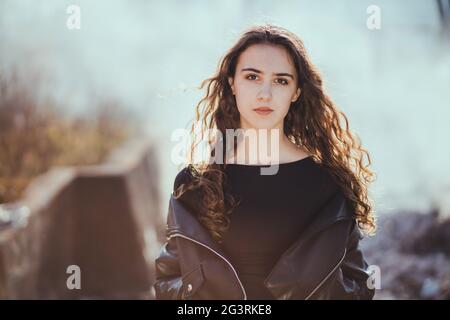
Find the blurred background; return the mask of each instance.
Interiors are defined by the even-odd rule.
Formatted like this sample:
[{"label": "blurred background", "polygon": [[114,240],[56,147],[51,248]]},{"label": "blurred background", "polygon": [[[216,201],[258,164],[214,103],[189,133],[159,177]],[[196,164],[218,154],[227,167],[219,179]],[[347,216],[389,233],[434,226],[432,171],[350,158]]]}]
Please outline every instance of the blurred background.
[{"label": "blurred background", "polygon": [[[275,23],[299,35],[323,76],[327,91],[348,117],[351,128],[369,151],[377,179],[370,190],[380,222],[379,236],[365,242],[369,262],[381,267],[381,288],[376,297],[382,299],[450,299],[450,230],[448,219],[450,212],[450,89],[450,0],[344,1],[269,0],[191,1],[62,1],[0,0],[0,200],[4,225],[0,232],[1,253],[0,258],[5,274],[0,282],[0,298],[114,297],[151,298],[152,261],[163,238],[157,229],[163,224],[175,175],[182,166],[172,161],[172,131],[181,128],[188,129],[197,103],[204,93],[197,88],[201,81],[213,74],[220,58],[247,26],[262,23]],[[59,270],[59,278],[35,280],[38,274],[47,273],[55,260],[62,266],[69,264],[82,265],[80,270],[95,269],[83,292],[65,289],[66,270]],[[114,225],[101,200],[89,207],[76,207],[81,196],[88,203],[94,198],[110,199],[109,194],[119,202],[110,208],[118,216],[128,215],[129,232],[139,234],[132,239],[110,242],[117,235],[126,238],[119,225]],[[112,263],[99,267],[94,254],[85,254],[90,239],[96,243],[96,229],[109,222],[110,233],[102,234],[104,244],[98,247]],[[110,247],[115,245],[136,248],[133,267],[123,263],[124,257]],[[72,255],[55,257],[54,241],[68,236]],[[79,7],[81,29],[68,29],[67,21],[73,12],[66,12],[71,4]],[[373,13],[369,6],[379,7],[381,29],[369,29],[366,22]],[[26,255],[42,256],[39,266],[26,267]],[[119,274],[129,274],[136,265],[140,266],[133,279],[114,282]],[[67,201],[59,201],[61,190],[68,190]],[[132,189],[141,190],[136,198],[126,196]],[[47,204],[56,202],[50,214]],[[71,218],[62,218],[67,210],[71,212]],[[27,220],[27,226],[21,226],[17,221]],[[86,240],[79,240],[80,228]],[[122,180],[116,189],[109,187]],[[86,231],[86,223],[93,229]]]}]

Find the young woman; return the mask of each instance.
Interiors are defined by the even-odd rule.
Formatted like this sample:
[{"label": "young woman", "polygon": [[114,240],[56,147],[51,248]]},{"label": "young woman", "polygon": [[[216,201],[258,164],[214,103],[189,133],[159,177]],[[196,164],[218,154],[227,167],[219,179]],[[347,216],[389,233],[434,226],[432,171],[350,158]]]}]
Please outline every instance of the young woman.
[{"label": "young woman", "polygon": [[[211,149],[209,161],[186,166],[176,176],[167,219],[167,240],[156,260],[156,281],[154,285],[157,299],[372,299],[374,292],[370,285],[368,266],[358,245],[363,233],[369,234],[375,231],[375,220],[367,188],[374,175],[369,169],[370,157],[355,135],[350,132],[346,117],[324,92],[321,76],[311,62],[301,41],[296,35],[280,27],[269,24],[248,29],[221,60],[216,75],[202,83],[201,89],[207,84],[206,96],[197,105],[197,121],[202,120],[202,134],[213,129],[221,135],[208,136]],[[262,148],[272,150],[269,161],[263,160]],[[230,128],[241,132],[231,138],[226,134]],[[198,143],[195,139],[191,147],[191,160]],[[263,174],[263,169],[277,168],[269,174]],[[249,145],[245,143],[250,136],[254,138]],[[266,138],[258,133],[268,132]]]}]

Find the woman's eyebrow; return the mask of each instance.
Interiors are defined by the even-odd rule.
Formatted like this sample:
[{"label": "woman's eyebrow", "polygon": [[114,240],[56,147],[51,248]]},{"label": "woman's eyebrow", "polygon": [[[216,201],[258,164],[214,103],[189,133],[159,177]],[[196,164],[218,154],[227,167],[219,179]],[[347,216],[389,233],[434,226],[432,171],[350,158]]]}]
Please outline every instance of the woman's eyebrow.
[{"label": "woman's eyebrow", "polygon": [[[261,71],[254,68],[245,68],[241,69],[241,72],[246,71],[252,71],[259,74],[263,74],[264,72]],[[286,73],[277,73],[274,75],[279,76],[283,76],[292,77],[290,78],[294,79],[294,76],[292,74]]]}]

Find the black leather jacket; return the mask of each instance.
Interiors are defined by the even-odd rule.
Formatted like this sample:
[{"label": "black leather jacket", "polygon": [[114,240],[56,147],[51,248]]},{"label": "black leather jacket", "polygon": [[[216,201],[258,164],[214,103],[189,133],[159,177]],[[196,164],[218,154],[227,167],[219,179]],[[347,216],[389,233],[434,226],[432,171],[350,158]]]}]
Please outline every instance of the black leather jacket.
[{"label": "black leather jacket", "polygon": [[[320,209],[314,221],[306,230],[281,256],[263,283],[276,299],[372,299],[375,291],[367,287],[367,280],[370,275],[367,271],[368,266],[358,246],[361,235],[346,201],[342,193],[338,192]],[[155,262],[156,270],[156,280],[154,284],[156,299],[219,299],[228,300],[247,299],[245,290],[234,267],[224,252],[190,211],[177,199],[172,195],[170,200],[166,232],[167,240]]]}]

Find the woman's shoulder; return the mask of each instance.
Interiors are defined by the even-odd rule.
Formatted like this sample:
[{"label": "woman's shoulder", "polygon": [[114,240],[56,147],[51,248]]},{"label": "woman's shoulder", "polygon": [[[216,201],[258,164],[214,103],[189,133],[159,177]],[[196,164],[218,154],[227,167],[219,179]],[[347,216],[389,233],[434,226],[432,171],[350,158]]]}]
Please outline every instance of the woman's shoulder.
[{"label": "woman's shoulder", "polygon": [[191,165],[188,165],[179,170],[175,177],[174,181],[173,188],[174,191],[180,187],[183,184],[191,182],[193,180],[192,167]]},{"label": "woman's shoulder", "polygon": [[341,193],[341,188],[338,183],[335,175],[332,170],[328,168],[324,165],[318,162],[314,162],[309,173],[311,174],[311,181],[315,181],[314,185],[316,193],[322,195],[325,199],[333,196],[337,193]]},{"label": "woman's shoulder", "polygon": [[[178,199],[190,209],[195,212],[200,209],[199,206],[201,198],[199,189],[195,188],[196,189],[187,189],[180,195],[178,195]],[[176,175],[175,180],[174,178],[173,192],[180,188],[183,184],[187,185],[195,179],[195,171],[194,167],[190,164],[182,168]]]},{"label": "woman's shoulder", "polygon": [[197,176],[195,168],[192,164],[188,164],[180,170],[178,172],[175,177],[173,184],[173,190],[175,190],[179,188],[182,184],[186,184],[191,182],[194,181],[196,176]]}]

